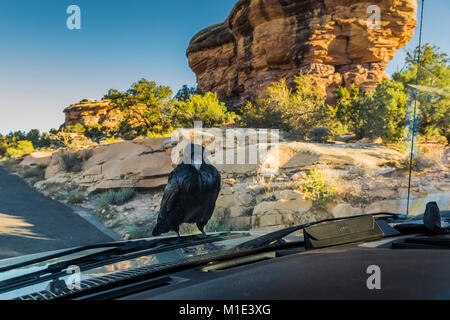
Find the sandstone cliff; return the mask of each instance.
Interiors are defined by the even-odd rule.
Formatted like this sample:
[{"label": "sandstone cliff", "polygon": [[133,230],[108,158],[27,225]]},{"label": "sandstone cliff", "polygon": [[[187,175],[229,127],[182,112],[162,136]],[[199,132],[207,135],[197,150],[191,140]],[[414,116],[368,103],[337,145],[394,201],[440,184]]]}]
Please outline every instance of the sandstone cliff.
[{"label": "sandstone cliff", "polygon": [[120,122],[123,118],[123,114],[118,109],[114,109],[111,105],[111,100],[105,99],[97,101],[86,99],[70,106],[64,110],[65,116],[65,121],[64,126],[66,127],[80,123],[86,127],[99,124],[106,128],[112,128]]},{"label": "sandstone cliff", "polygon": [[[190,65],[196,74],[199,89],[203,91],[215,91],[229,96],[237,104],[244,98],[262,94],[266,87],[284,77],[289,80],[300,71],[307,70],[313,74],[318,84],[328,88],[328,94],[334,88],[340,85],[348,86],[352,84],[367,89],[374,88],[378,82],[387,76],[384,72],[388,62],[392,60],[397,50],[405,46],[412,38],[416,24],[417,0],[373,0],[369,1],[351,0],[240,0],[235,6],[227,20],[223,23],[212,26],[194,36],[187,50]],[[377,5],[381,10],[381,28],[368,28],[368,19],[373,14],[368,11],[370,5]]]}]

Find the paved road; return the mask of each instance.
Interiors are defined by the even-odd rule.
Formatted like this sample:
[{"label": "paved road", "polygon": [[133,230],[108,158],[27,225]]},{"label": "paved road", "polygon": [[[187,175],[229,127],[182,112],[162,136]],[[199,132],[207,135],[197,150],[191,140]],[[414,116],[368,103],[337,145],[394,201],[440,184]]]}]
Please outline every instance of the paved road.
[{"label": "paved road", "polygon": [[81,217],[72,211],[72,209],[56,201],[49,199],[32,188],[24,181],[18,177],[7,173],[0,165],[0,259],[23,255],[96,243],[113,241],[112,239]]}]

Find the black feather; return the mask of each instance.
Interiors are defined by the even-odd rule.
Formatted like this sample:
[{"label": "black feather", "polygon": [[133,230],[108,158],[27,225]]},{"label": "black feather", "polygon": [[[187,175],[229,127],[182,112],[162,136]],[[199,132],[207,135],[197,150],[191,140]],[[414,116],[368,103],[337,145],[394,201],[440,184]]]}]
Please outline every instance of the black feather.
[{"label": "black feather", "polygon": [[214,166],[207,164],[203,161],[198,171],[193,165],[181,163],[170,175],[168,183],[165,189],[156,226],[153,231],[153,235],[156,236],[172,231],[179,232],[180,225],[184,223],[195,223],[201,232],[212,216],[215,207],[216,201],[220,191],[221,179],[220,173]]}]

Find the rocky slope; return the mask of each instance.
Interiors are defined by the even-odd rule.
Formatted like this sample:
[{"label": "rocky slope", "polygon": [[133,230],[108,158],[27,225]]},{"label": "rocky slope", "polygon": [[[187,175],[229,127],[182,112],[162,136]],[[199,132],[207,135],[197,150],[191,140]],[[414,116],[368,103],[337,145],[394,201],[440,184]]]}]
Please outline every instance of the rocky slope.
[{"label": "rocky slope", "polygon": [[[236,230],[276,229],[330,217],[339,217],[384,211],[405,212],[408,179],[404,155],[395,148],[377,144],[351,143],[322,144],[282,140],[278,149],[280,168],[276,175],[269,177],[261,175],[262,164],[233,165],[229,164],[217,165],[222,175],[222,188],[209,230],[225,228]],[[173,166],[171,157],[173,144],[168,138],[139,139],[98,146],[90,150],[85,157],[79,173],[66,173],[60,166],[63,151],[53,153],[38,153],[25,157],[21,164],[28,166],[46,166],[46,180],[35,183],[35,187],[51,196],[56,196],[69,185],[70,189],[76,188],[86,194],[91,194],[83,206],[92,209],[96,208],[97,194],[106,190],[127,187],[135,188],[140,191],[130,202],[114,208],[115,214],[105,218],[104,224],[125,236],[127,232],[125,226],[138,225],[150,231],[154,226],[162,197],[162,189]],[[422,154],[417,158],[422,170],[413,172],[412,207],[413,213],[422,213],[427,201],[437,201],[442,210],[450,210],[450,169],[448,159],[450,148],[438,145],[421,145]],[[322,205],[308,196],[301,187],[312,169],[317,169],[323,176],[326,185],[335,188],[335,196]],[[236,155],[247,151],[252,145],[247,145],[228,150]],[[267,158],[274,154],[269,151]]]},{"label": "rocky slope", "polygon": [[[190,66],[197,75],[198,86],[201,91],[215,91],[228,95],[236,105],[244,98],[262,94],[266,87],[284,77],[290,80],[302,70],[312,72],[318,84],[329,88],[328,93],[334,88],[340,85],[348,86],[352,84],[364,88],[374,88],[379,81],[386,77],[384,71],[388,62],[392,60],[397,50],[403,47],[412,39],[416,22],[417,0],[374,0],[370,1],[352,0],[239,0],[226,21],[203,30],[192,39],[187,51]],[[368,28],[368,20],[372,13],[368,13],[368,7],[376,4],[381,10],[381,28]]]}]

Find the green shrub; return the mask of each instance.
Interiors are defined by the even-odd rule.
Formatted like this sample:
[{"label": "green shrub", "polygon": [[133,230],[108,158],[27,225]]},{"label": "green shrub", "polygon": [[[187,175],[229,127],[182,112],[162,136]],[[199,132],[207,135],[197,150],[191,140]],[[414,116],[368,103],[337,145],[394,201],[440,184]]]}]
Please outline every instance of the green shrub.
[{"label": "green shrub", "polygon": [[350,93],[346,88],[340,87],[335,92],[335,97],[337,101],[336,109],[333,111],[335,118],[361,138],[374,138],[381,137],[384,141],[393,142],[401,140],[404,136],[404,127],[406,115],[406,110],[407,96],[405,92],[404,87],[401,83],[389,80],[383,80],[377,87],[374,92],[363,92],[358,89],[353,87]]},{"label": "green shrub", "polygon": [[33,168],[29,168],[25,169],[22,175],[25,178],[40,178],[40,180],[44,180],[45,174],[45,170],[40,167],[31,167]]},{"label": "green shrub", "polygon": [[103,193],[98,196],[96,206],[98,212],[99,211],[106,210],[110,208],[110,206],[114,204],[115,194],[116,193],[112,190],[110,190],[108,191]]},{"label": "green shrub", "polygon": [[67,195],[67,199],[68,203],[72,204],[76,204],[83,203],[86,199],[86,195],[82,192],[78,190],[71,190],[73,191],[69,191]]},{"label": "green shrub", "polygon": [[69,133],[73,133],[77,134],[82,135],[84,134],[86,130],[84,126],[82,124],[78,123],[77,124],[69,126],[63,129],[63,132]]},{"label": "green shrub", "polygon": [[179,90],[175,96],[175,99],[178,101],[186,101],[196,94],[200,94],[199,90],[198,89],[194,87],[190,87],[186,85],[183,85],[181,89]]},{"label": "green shrub", "polygon": [[108,144],[116,143],[116,142],[120,141],[119,139],[113,136],[111,137],[109,137],[103,140]]},{"label": "green shrub", "polygon": [[73,152],[69,150],[64,150],[61,155],[59,159],[59,163],[60,169],[66,172],[70,172],[75,173],[81,172],[82,168],[83,159],[81,155],[77,153]]},{"label": "green shrub", "polygon": [[309,130],[321,124],[327,118],[327,110],[325,106],[325,90],[315,84],[313,78],[308,74],[301,74],[294,78],[294,89],[290,89],[284,78],[266,89],[266,96],[258,98],[254,101],[249,103],[244,107],[241,118],[246,126],[253,127],[278,128],[301,136],[305,136]]},{"label": "green shrub", "polygon": [[57,200],[66,200],[70,204],[78,204],[83,203],[86,199],[86,195],[82,192],[76,189],[72,190],[63,190],[58,192],[57,196]]},{"label": "green shrub", "polygon": [[134,240],[146,238],[150,236],[149,230],[146,227],[140,226],[136,224],[131,224],[133,225],[126,226],[123,231],[124,234],[128,235],[129,239],[130,240]]},{"label": "green shrub", "polygon": [[115,193],[114,200],[114,204],[118,205],[122,205],[124,204],[133,198],[135,194],[135,190],[132,188],[124,188],[119,191]]},{"label": "green shrub", "polygon": [[208,92],[203,95],[199,94],[194,94],[186,100],[176,102],[171,110],[172,126],[179,127],[192,127],[195,121],[201,121],[205,127],[210,127],[221,126],[229,123],[233,123],[237,117],[233,112],[228,112],[225,104],[218,100],[217,93]]},{"label": "green shrub", "polygon": [[85,136],[91,139],[95,139],[99,138],[103,136],[102,126],[98,124],[88,127],[85,131]]},{"label": "green shrub", "polygon": [[305,195],[305,199],[313,201],[314,205],[323,206],[328,202],[334,200],[336,193],[335,187],[331,185],[327,184],[322,173],[321,173],[316,169],[312,169],[306,179],[301,186],[301,190]]},{"label": "green shrub", "polygon": [[99,195],[98,199],[97,200],[97,210],[100,210],[109,209],[111,205],[122,205],[132,199],[135,194],[135,190],[132,188],[124,188],[120,190],[116,192],[117,191],[110,190]]},{"label": "green shrub", "polygon": [[323,127],[319,127],[313,129],[308,132],[308,138],[312,141],[316,142],[323,143],[327,142],[332,137],[331,130],[328,128]]},{"label": "green shrub", "polygon": [[128,91],[122,92],[115,89],[110,89],[104,97],[111,100],[113,106],[121,110],[125,116],[124,122],[130,127],[144,133],[148,131],[165,131],[171,126],[170,119],[164,111],[173,104],[172,96],[172,92],[170,88],[166,86],[159,86],[156,82],[147,80],[143,78],[135,84],[134,82]]},{"label": "green shrub", "polygon": [[[404,84],[405,88],[411,88],[416,85],[417,75],[419,75],[419,86],[417,106],[419,114],[419,133],[426,135],[426,130],[437,130],[438,135],[445,136],[450,142],[450,96],[449,92],[450,80],[450,60],[447,54],[442,52],[440,48],[427,42],[420,50],[420,65],[421,67],[418,73],[418,62],[419,48],[407,51],[405,67],[402,71],[393,74],[393,79]],[[409,95],[413,96],[413,91],[411,90]]]},{"label": "green shrub", "polygon": [[23,155],[32,153],[35,150],[31,141],[21,140],[23,141],[18,141],[16,146],[12,146],[7,148],[6,151],[6,156],[9,157],[18,157]]},{"label": "green shrub", "polygon": [[101,221],[107,221],[113,219],[117,217],[117,211],[108,207],[107,209],[97,210],[95,212],[95,216]]}]

